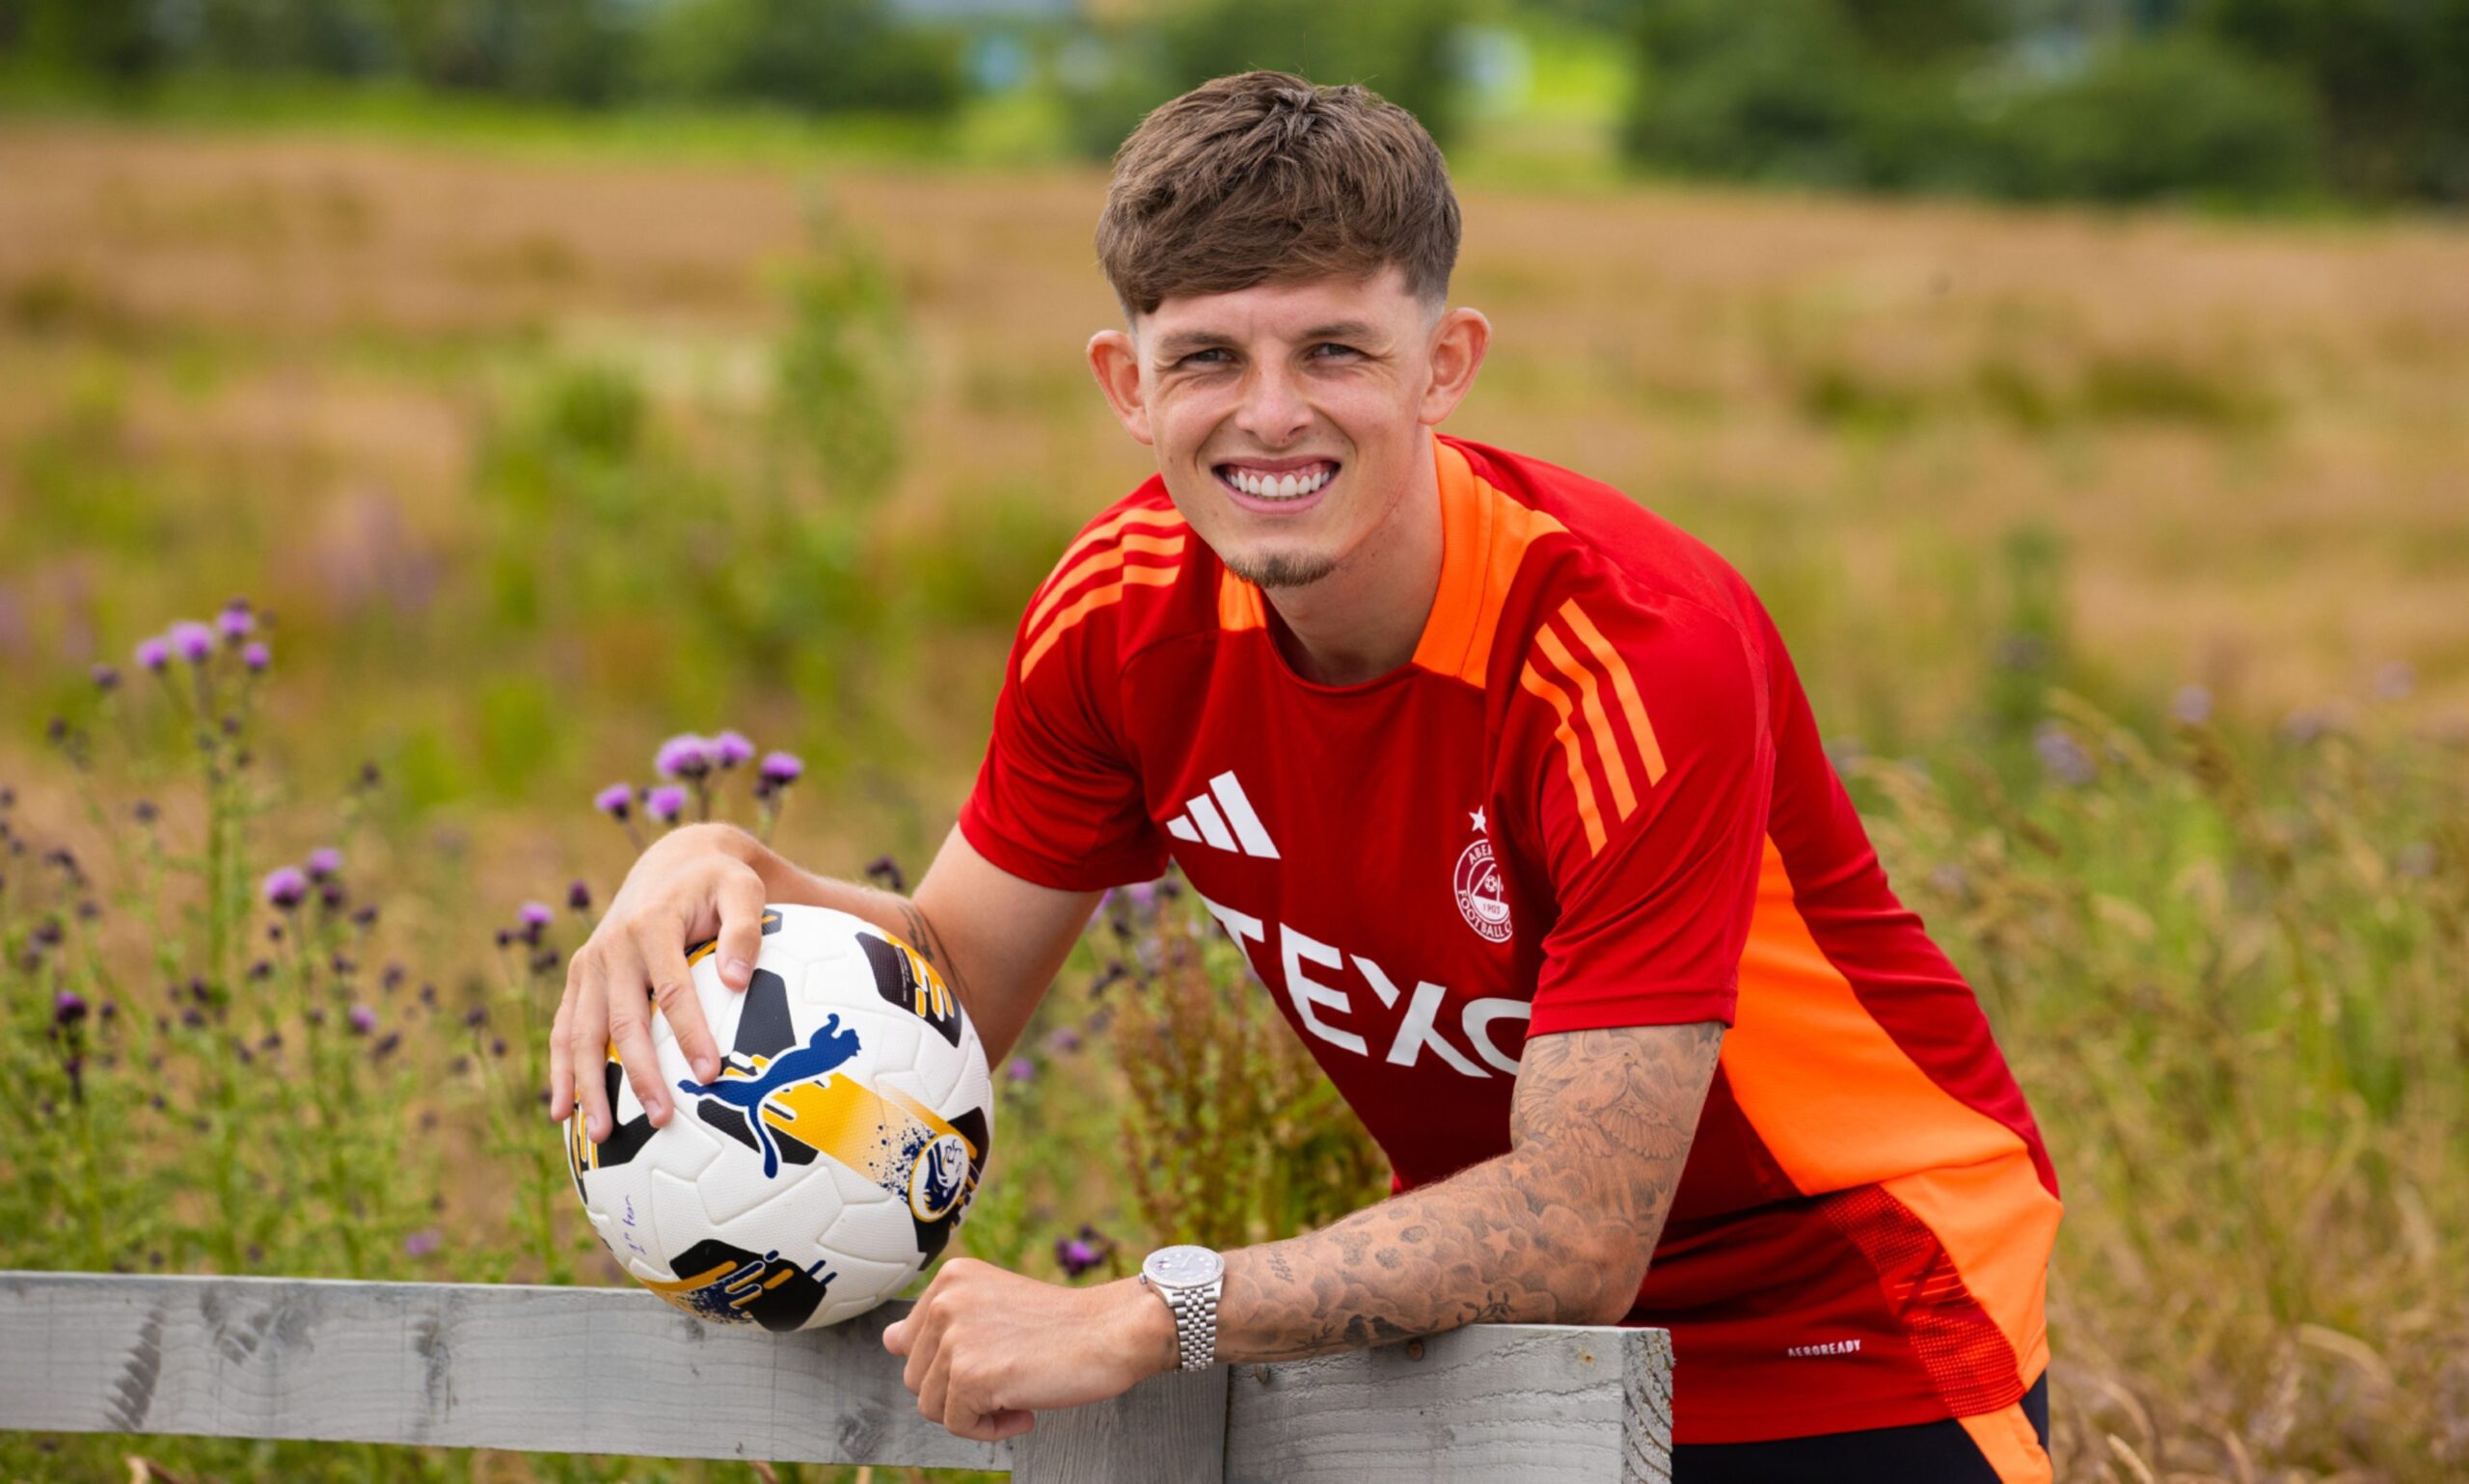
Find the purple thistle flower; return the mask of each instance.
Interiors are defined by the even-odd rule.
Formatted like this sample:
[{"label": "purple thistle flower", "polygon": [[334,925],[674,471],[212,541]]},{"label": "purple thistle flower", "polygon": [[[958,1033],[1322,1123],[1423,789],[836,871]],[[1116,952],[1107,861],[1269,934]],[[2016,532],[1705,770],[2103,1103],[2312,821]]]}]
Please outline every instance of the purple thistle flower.
[{"label": "purple thistle flower", "polygon": [[1006,1077],[1015,1084],[1025,1084],[1035,1076],[1035,1066],[1033,1062],[1025,1056],[1011,1058],[1006,1066]]},{"label": "purple thistle flower", "polygon": [[55,996],[54,1018],[56,1024],[64,1026],[73,1025],[84,1018],[88,1012],[87,1002],[74,991],[63,989]]},{"label": "purple thistle flower", "polygon": [[2208,688],[2200,685],[2188,684],[2180,688],[2173,699],[2171,710],[2174,719],[2186,725],[2198,725],[2209,719],[2212,709],[2212,699]]},{"label": "purple thistle flower", "polygon": [[99,691],[110,691],[118,687],[120,679],[119,673],[115,667],[107,663],[98,662],[93,665],[90,672],[93,682]]},{"label": "purple thistle flower", "polygon": [[321,847],[311,851],[305,863],[309,879],[322,881],[339,874],[343,862],[339,850],[331,847]]},{"label": "purple thistle flower", "polygon": [[2071,786],[2079,787],[2091,783],[2097,768],[2091,756],[2072,735],[2056,723],[2044,723],[2034,734],[2033,747],[2045,770],[2056,781]]},{"label": "purple thistle flower", "polygon": [[712,761],[722,769],[732,769],[754,758],[756,751],[754,744],[743,735],[728,729],[710,741],[709,751]]},{"label": "purple thistle flower", "polygon": [[633,786],[622,782],[610,784],[594,796],[594,808],[620,822],[625,821],[629,816],[635,796]]},{"label": "purple thistle flower", "polygon": [[297,906],[307,894],[308,878],[297,867],[284,866],[268,874],[262,884],[262,895],[268,904],[282,910],[288,911]]},{"label": "purple thistle flower", "polygon": [[796,756],[785,751],[775,750],[764,756],[760,766],[760,774],[764,781],[777,787],[796,781],[802,773],[802,764]]},{"label": "purple thistle flower", "polygon": [[208,625],[190,620],[182,620],[172,625],[166,634],[173,651],[193,664],[203,664],[211,655],[214,644],[214,632]]},{"label": "purple thistle flower", "polygon": [[1076,1278],[1106,1261],[1116,1250],[1117,1244],[1089,1224],[1083,1223],[1075,1236],[1058,1238],[1055,1244],[1056,1259],[1069,1277]]},{"label": "purple thistle flower", "polygon": [[374,1011],[369,1006],[357,1004],[350,1008],[347,1018],[350,1029],[355,1035],[366,1035],[376,1027],[376,1016]]},{"label": "purple thistle flower", "polygon": [[1048,1049],[1057,1053],[1068,1053],[1077,1051],[1082,1046],[1082,1038],[1074,1027],[1067,1025],[1058,1027],[1045,1038]]},{"label": "purple thistle flower", "polygon": [[649,790],[644,798],[645,808],[650,815],[665,823],[674,823],[686,804],[686,791],[677,785],[663,785]]},{"label": "purple thistle flower", "polygon": [[269,647],[261,641],[250,641],[242,651],[243,662],[251,673],[261,673],[269,667],[271,659]]},{"label": "purple thistle flower", "polygon": [[550,907],[538,902],[525,902],[519,909],[518,918],[524,926],[530,929],[540,929],[550,925],[554,915]]},{"label": "purple thistle flower", "polygon": [[404,1239],[403,1248],[406,1255],[417,1258],[426,1256],[438,1251],[442,1243],[442,1235],[437,1229],[431,1228],[410,1234]]},{"label": "purple thistle flower", "polygon": [[1153,909],[1157,896],[1157,888],[1155,882],[1140,882],[1126,887],[1126,899],[1134,909],[1143,912]]},{"label": "purple thistle flower", "polygon": [[655,766],[660,776],[695,778],[707,773],[712,765],[712,745],[705,738],[692,734],[681,734],[664,742],[656,753]]},{"label": "purple thistle flower", "polygon": [[579,912],[587,912],[591,906],[591,896],[586,882],[580,877],[570,882],[567,898],[567,904],[570,909]]},{"label": "purple thistle flower", "polygon": [[171,654],[170,645],[167,639],[158,635],[143,639],[134,648],[134,660],[139,665],[149,671],[160,672],[168,664]]},{"label": "purple thistle flower", "polygon": [[253,613],[246,607],[236,604],[226,607],[217,617],[215,627],[227,642],[236,645],[255,631],[257,622]]}]

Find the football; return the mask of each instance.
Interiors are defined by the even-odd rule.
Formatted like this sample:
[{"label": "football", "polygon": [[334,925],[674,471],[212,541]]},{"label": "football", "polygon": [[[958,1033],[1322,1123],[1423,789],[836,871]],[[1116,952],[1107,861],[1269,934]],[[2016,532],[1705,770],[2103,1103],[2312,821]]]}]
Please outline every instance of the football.
[{"label": "football", "polygon": [[762,947],[749,986],[743,994],[722,985],[709,941],[688,953],[696,995],[723,1060],[716,1081],[697,1081],[663,1015],[654,1011],[651,1032],[663,1080],[676,1092],[667,1126],[653,1128],[612,1048],[603,1074],[615,1123],[608,1140],[590,1142],[581,1101],[564,1124],[566,1155],[577,1193],[596,1232],[625,1270],[672,1306],[709,1320],[788,1331],[824,1327],[858,1315],[899,1293],[944,1247],[965,1214],[990,1151],[993,1107],[992,1083],[977,1035],[933,965],[908,945],[855,916],[811,905],[772,905],[764,911]]}]

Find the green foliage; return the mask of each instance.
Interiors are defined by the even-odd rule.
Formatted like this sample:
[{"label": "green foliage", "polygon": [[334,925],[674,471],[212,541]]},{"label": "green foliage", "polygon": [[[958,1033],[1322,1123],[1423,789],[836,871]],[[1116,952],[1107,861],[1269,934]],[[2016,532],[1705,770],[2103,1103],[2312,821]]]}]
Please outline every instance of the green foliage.
[{"label": "green foliage", "polygon": [[2369,199],[2419,198],[2456,202],[2469,201],[2469,0],[2203,0],[2193,8],[2201,27],[2240,54],[2266,63],[2306,85],[2324,118],[2323,151],[2331,177],[2343,190]]},{"label": "green foliage", "polygon": [[1072,100],[1072,139],[1082,154],[1108,158],[1150,108],[1216,76],[1259,68],[1289,71],[1324,85],[1357,82],[1410,111],[1445,148],[1462,122],[1462,101],[1453,60],[1452,34],[1470,13],[1463,0],[1400,0],[1375,5],[1329,5],[1316,0],[1170,0],[1147,27],[1111,36],[1112,50],[1084,75],[1065,82]]},{"label": "green foliage", "polygon": [[[2316,122],[2307,94],[2288,80],[2193,34],[2102,46],[2079,71],[2052,78],[1987,67],[1985,23],[1941,13],[1939,5],[1861,7],[1845,0],[1789,0],[1750,7],[1684,0],[1648,11],[1638,28],[1643,80],[1624,136],[1635,158],[1689,174],[1836,187],[1963,190],[2011,198],[2130,201],[2191,194],[2252,200],[2295,196],[2315,184]],[[1936,46],[1913,46],[1891,40],[1916,30],[1941,38]]]},{"label": "green foliage", "polygon": [[904,432],[898,413],[908,387],[907,325],[897,286],[878,254],[826,213],[817,218],[811,254],[787,275],[784,290],[791,311],[791,325],[777,351],[774,415],[810,456],[812,472],[835,502],[856,508],[871,504],[884,494],[898,469]]},{"label": "green foliage", "polygon": [[1986,126],[1984,143],[1991,173],[1983,183],[1999,194],[2023,198],[2130,201],[2195,194],[2260,199],[2294,195],[2316,184],[2318,127],[2311,100],[2300,86],[2195,35],[2181,35],[2103,48],[2082,74],[2056,86],[2021,91]]},{"label": "green foliage", "polygon": [[653,94],[692,98],[749,98],[815,111],[864,109],[918,113],[947,113],[962,97],[958,37],[898,24],[884,0],[680,0],[657,12],[640,65]]}]

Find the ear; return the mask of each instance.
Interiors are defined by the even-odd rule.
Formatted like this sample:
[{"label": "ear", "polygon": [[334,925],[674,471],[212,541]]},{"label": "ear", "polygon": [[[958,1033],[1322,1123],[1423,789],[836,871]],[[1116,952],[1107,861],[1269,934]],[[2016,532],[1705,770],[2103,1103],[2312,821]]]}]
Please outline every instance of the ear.
[{"label": "ear", "polygon": [[1109,405],[1131,437],[1144,445],[1153,444],[1148,410],[1142,391],[1139,356],[1134,338],[1125,331],[1108,329],[1095,334],[1086,346],[1091,369]]},{"label": "ear", "polygon": [[1471,389],[1488,347],[1490,329],[1488,321],[1479,310],[1461,307],[1443,313],[1432,329],[1428,361],[1432,374],[1417,409],[1418,421],[1433,427],[1445,420]]}]

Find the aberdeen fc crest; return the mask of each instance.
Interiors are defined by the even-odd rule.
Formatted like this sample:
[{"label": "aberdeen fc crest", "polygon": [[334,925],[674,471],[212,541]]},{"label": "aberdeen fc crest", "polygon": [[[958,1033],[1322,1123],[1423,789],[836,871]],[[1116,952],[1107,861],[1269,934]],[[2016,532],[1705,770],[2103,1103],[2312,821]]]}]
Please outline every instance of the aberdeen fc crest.
[{"label": "aberdeen fc crest", "polygon": [[1468,926],[1492,944],[1506,941],[1512,933],[1509,909],[1500,870],[1495,862],[1492,846],[1488,838],[1477,838],[1461,854],[1455,866],[1453,884],[1455,902]]}]

